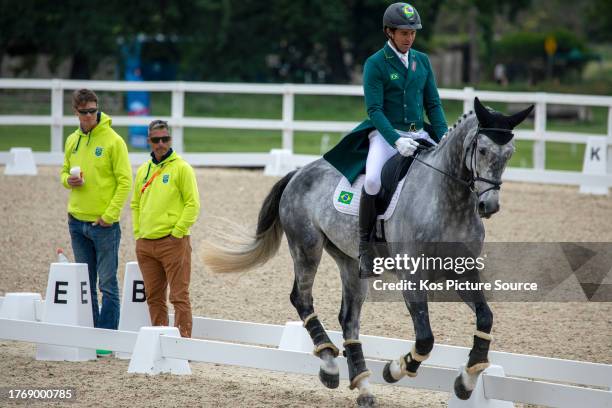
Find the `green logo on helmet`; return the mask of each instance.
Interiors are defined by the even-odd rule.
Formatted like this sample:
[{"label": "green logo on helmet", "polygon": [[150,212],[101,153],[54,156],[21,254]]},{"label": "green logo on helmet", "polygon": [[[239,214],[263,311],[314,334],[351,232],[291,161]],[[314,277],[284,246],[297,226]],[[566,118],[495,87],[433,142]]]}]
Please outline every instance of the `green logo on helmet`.
[{"label": "green logo on helmet", "polygon": [[403,7],[403,11],[407,18],[411,18],[414,14],[414,8],[409,4],[407,4]]}]

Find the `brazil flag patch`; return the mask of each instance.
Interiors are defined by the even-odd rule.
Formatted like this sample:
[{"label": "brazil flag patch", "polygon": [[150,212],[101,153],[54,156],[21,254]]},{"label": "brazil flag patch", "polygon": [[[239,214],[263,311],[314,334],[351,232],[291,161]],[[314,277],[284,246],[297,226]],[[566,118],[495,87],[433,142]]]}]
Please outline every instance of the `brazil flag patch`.
[{"label": "brazil flag patch", "polygon": [[351,202],[353,198],[353,193],[344,191],[341,191],[338,198],[338,202],[349,205]]}]

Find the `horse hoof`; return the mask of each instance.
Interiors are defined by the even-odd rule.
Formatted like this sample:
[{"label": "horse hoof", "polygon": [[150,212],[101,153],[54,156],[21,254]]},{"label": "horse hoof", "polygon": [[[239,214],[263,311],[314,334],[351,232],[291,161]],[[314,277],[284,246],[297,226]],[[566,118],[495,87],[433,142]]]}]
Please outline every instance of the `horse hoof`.
[{"label": "horse hoof", "polygon": [[454,384],[454,390],[455,394],[459,399],[463,400],[467,400],[471,397],[472,391],[466,389],[464,385],[460,374],[460,376],[456,377]]},{"label": "horse hoof", "polygon": [[322,369],[320,369],[319,374],[319,378],[323,385],[327,387],[327,388],[334,389],[338,387],[339,385],[339,374],[330,374],[325,371]]},{"label": "horse hoof", "polygon": [[394,383],[398,381],[398,380],[394,378],[391,374],[390,369],[391,362],[387,362],[384,368],[383,373],[383,379],[388,383]]},{"label": "horse hoof", "polygon": [[364,395],[360,395],[357,399],[357,403],[358,407],[362,408],[366,408],[375,407],[376,405],[376,400],[374,396],[370,394],[366,394]]}]

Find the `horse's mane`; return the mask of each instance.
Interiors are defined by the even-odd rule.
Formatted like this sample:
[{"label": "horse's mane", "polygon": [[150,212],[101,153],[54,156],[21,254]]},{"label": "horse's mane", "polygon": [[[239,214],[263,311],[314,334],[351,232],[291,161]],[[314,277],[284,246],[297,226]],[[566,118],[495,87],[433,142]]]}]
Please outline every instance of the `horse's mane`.
[{"label": "horse's mane", "polygon": [[439,148],[445,145],[447,141],[451,139],[457,135],[465,131],[466,133],[471,129],[465,129],[465,127],[470,121],[469,119],[475,118],[475,114],[473,110],[470,111],[459,116],[458,118],[452,126],[448,128],[448,132],[443,138],[438,145]]}]

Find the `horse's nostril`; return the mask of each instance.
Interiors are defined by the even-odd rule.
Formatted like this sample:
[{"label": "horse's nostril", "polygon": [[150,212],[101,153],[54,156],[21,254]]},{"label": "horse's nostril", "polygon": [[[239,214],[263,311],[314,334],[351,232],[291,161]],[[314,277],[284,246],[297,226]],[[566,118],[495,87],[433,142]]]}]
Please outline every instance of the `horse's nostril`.
[{"label": "horse's nostril", "polygon": [[484,201],[480,201],[478,206],[479,212],[484,212],[486,206]]}]

